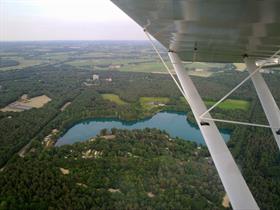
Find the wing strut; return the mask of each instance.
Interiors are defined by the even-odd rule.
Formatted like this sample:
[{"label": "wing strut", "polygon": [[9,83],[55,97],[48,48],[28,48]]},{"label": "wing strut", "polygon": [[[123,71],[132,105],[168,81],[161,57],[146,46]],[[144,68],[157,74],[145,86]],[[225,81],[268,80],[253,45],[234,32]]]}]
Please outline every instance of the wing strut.
[{"label": "wing strut", "polygon": [[[177,54],[173,52],[169,52],[169,56],[179,80],[183,90],[186,98],[191,108],[197,122],[216,167],[224,187],[230,200],[231,204],[234,209],[254,210],[259,208],[251,193],[228,148],[217,127],[213,121],[207,120],[200,121],[200,115],[205,112],[207,109],[191,79],[188,74],[185,70],[180,59]],[[211,115],[207,112],[204,117],[211,119]]]},{"label": "wing strut", "polygon": [[[253,75],[252,75],[251,79],[253,83],[265,113],[276,141],[279,148],[280,150],[280,112],[278,107],[267,85],[260,72],[258,71]],[[245,64],[246,62],[248,72],[250,73],[254,72],[257,68],[256,61],[247,57],[246,59],[245,57]]]},{"label": "wing strut", "polygon": [[[224,187],[234,209],[254,210],[259,208],[250,191],[237,166],[219,131],[205,105],[197,90],[185,69],[184,68],[182,62],[178,56],[175,52],[169,51],[169,56],[171,61],[179,80],[179,83],[173,75],[170,69],[165,62],[160,53],[157,49],[147,31],[144,28],[144,31],[150,41],[152,46],[157,54],[170,75],[178,87],[180,91],[185,98],[188,102],[194,114],[195,118],[205,140],[206,144],[214,162]],[[202,114],[208,119],[203,119],[200,117]]]}]

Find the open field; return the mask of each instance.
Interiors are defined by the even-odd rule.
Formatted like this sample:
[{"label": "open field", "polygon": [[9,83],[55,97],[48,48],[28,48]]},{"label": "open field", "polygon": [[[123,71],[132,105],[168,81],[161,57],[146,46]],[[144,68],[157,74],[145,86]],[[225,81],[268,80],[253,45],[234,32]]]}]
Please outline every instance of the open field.
[{"label": "open field", "polygon": [[12,106],[17,104],[11,104],[1,109],[0,110],[0,111],[5,112],[21,112],[25,110],[17,108],[12,108],[15,106]]},{"label": "open field", "polygon": [[2,112],[20,112],[34,108],[40,108],[44,106],[46,104],[52,100],[48,97],[49,96],[43,95],[41,96],[36,97],[29,99],[22,99],[22,98],[12,103],[5,107],[6,108],[1,109]]},{"label": "open field", "polygon": [[188,74],[192,76],[203,77],[210,77],[213,73],[214,72],[206,71],[188,71]]},{"label": "open field", "polygon": [[[233,110],[237,109],[247,111],[250,107],[250,102],[245,100],[231,99],[226,99],[226,100],[219,104],[217,107],[221,109],[228,110]],[[206,100],[204,102],[209,108],[216,103],[216,101]],[[187,101],[183,98],[185,97],[180,97],[181,100],[185,102]]]},{"label": "open field", "polygon": [[[228,99],[226,100],[220,104],[219,103],[218,108],[226,110],[231,110],[238,109],[246,111],[248,110],[250,106],[250,102],[244,100]],[[215,102],[213,101],[206,101],[205,103],[209,106],[211,106],[215,104]]]},{"label": "open field", "polygon": [[166,97],[140,97],[140,101],[139,99],[141,105],[144,110],[151,110],[153,108],[161,106],[165,106],[165,104],[169,102],[170,99]]},{"label": "open field", "polygon": [[[143,110],[150,110],[153,108],[163,106],[170,101],[170,99],[166,97],[140,97],[139,101]],[[103,99],[108,100],[115,103],[119,105],[123,105],[128,104],[128,103],[121,99],[120,98],[118,95],[114,94],[101,94]]]},{"label": "open field", "polygon": [[236,66],[236,70],[239,71],[244,71],[246,69],[246,65],[243,63],[232,63]]},{"label": "open field", "polygon": [[[0,68],[0,71],[17,69],[21,69],[41,64],[60,64],[62,63],[71,65],[78,68],[100,70],[115,70],[129,72],[145,72],[149,73],[158,72],[166,72],[164,67],[152,49],[148,42],[131,42],[130,44],[119,42],[113,42],[103,43],[99,42],[81,43],[69,42],[64,44],[58,43],[45,44],[29,43],[30,44],[20,46],[18,51],[13,51],[13,45],[9,46],[10,45],[5,46],[2,51],[0,49],[0,56],[5,59],[18,61],[20,65]],[[184,64],[185,68],[189,69],[191,75],[203,77],[211,76],[211,73],[224,70],[227,64],[196,62],[185,62]],[[162,53],[163,57],[171,68],[171,64],[166,53]],[[238,70],[242,70],[245,68],[243,64],[234,64]],[[199,70],[204,70],[200,72]]]},{"label": "open field", "polygon": [[9,59],[14,60],[20,63],[19,64],[19,65],[7,67],[4,67],[0,68],[0,71],[4,71],[18,69],[22,69],[28,67],[29,67],[43,63],[43,60],[31,59],[25,59],[22,57],[18,57],[19,56],[15,57],[8,57]]},{"label": "open field", "polygon": [[36,97],[35,97],[28,100],[28,102],[24,103],[28,106],[30,106],[34,108],[40,108],[44,106],[46,104],[52,100],[48,97],[49,96],[44,95]]},{"label": "open field", "polygon": [[119,69],[121,71],[128,72],[132,71],[130,72],[164,72],[162,73],[166,72],[166,71],[162,63],[158,62],[153,62],[149,63],[145,63],[137,64],[126,65],[124,66]]},{"label": "open field", "polygon": [[67,60],[71,55],[72,53],[70,50],[69,52],[65,52],[61,53],[63,52],[53,53],[46,53],[46,55],[42,56],[39,57],[42,59],[46,59],[50,61],[63,61]]},{"label": "open field", "polygon": [[[143,110],[150,110],[156,107],[164,106],[171,100],[167,97],[140,97],[139,101]],[[218,108],[225,110],[232,110],[237,109],[246,111],[248,110],[250,106],[250,102],[245,100],[229,99],[225,100],[225,101],[218,105]],[[119,105],[124,105],[128,103],[121,99],[118,95],[114,94],[102,94],[102,98],[106,100],[108,100],[115,103]],[[205,101],[206,105],[209,107],[215,104],[215,101],[207,100],[209,101]],[[185,100],[182,96],[181,99],[182,101],[186,101]]]},{"label": "open field", "polygon": [[214,63],[196,62],[190,62],[188,63],[184,63],[184,66],[189,69],[202,69],[206,70],[210,68],[223,68],[225,65],[226,64]]},{"label": "open field", "polygon": [[88,59],[86,60],[76,60],[68,62],[66,62],[66,64],[71,65],[77,67],[89,66],[93,68],[95,63],[93,59]]},{"label": "open field", "polygon": [[126,102],[121,99],[120,98],[118,95],[114,94],[102,94],[102,98],[106,100],[108,100],[115,103],[119,105],[123,105],[127,104]]}]

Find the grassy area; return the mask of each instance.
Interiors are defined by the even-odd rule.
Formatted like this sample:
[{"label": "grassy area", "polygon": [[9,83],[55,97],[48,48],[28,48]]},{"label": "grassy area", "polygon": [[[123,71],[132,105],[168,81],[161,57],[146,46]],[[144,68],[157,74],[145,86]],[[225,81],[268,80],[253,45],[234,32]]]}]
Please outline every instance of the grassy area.
[{"label": "grassy area", "polygon": [[[126,65],[119,69],[121,71],[141,72],[145,72],[162,73],[166,73],[166,70],[161,62],[151,62],[147,63],[143,63],[134,65]],[[204,77],[208,77],[212,75],[212,72],[208,72],[207,69],[215,67],[220,68],[224,67],[224,64],[217,64],[213,63],[213,64],[197,62],[198,63],[188,63],[184,64],[184,67],[190,69],[204,69],[205,71],[198,72],[194,71],[189,71],[190,74],[196,76]],[[172,68],[172,66],[170,62],[168,60],[167,62],[168,66]]]},{"label": "grassy area", "polygon": [[44,62],[43,60],[33,59],[25,59],[22,57],[17,56],[13,57],[5,57],[8,59],[14,60],[19,62],[19,65],[8,67],[4,67],[0,68],[0,71],[4,71],[18,69],[22,69],[28,67],[30,67],[36,65],[42,64]]},{"label": "grassy area", "polygon": [[75,67],[89,66],[94,67],[94,60],[92,59],[87,59],[85,60],[76,60],[68,62],[66,62],[67,65],[71,65]]},{"label": "grassy area", "polygon": [[[229,99],[227,99],[218,105],[218,108],[226,110],[232,110],[237,109],[246,111],[248,110],[250,106],[250,102],[245,100]],[[217,101],[208,100],[206,101],[204,101],[208,107],[209,107],[215,104],[216,102]],[[182,97],[180,97],[181,101],[182,101],[186,102],[184,98]]]},{"label": "grassy area", "polygon": [[[139,101],[143,110],[149,111],[151,109],[163,106],[171,100],[167,97],[140,97]],[[246,111],[248,110],[250,106],[250,102],[245,100],[229,99],[226,100],[217,106],[219,107],[218,108],[226,110],[232,110],[237,109]],[[114,94],[102,94],[103,99],[108,100],[115,103],[119,105],[124,105],[128,103],[124,101],[118,96],[119,95]],[[210,100],[206,100],[208,101],[205,101],[206,105],[209,107],[215,104],[215,101]],[[180,100],[185,101],[185,100],[182,96]]]},{"label": "grassy area", "polygon": [[71,58],[71,51],[67,52],[60,53],[62,52],[52,53],[48,53],[45,55],[40,56],[41,59],[45,59],[53,61],[64,61],[68,59],[70,56]]},{"label": "grassy area", "polygon": [[[88,59],[82,60],[78,60],[67,62],[67,64],[72,65],[77,67],[86,66],[90,66],[93,68],[101,70],[108,70],[108,66],[103,69],[98,67],[98,65],[122,65],[121,67],[117,69],[118,71],[129,72],[135,72],[158,73],[167,73],[166,69],[165,68],[161,62],[157,61],[151,61],[151,59],[145,59],[147,58],[139,59],[109,59],[111,58],[99,59],[90,58]],[[194,63],[184,64],[185,68],[192,69],[203,69],[205,70],[200,72],[194,71],[189,71],[190,74],[196,76],[204,77],[208,77],[212,75],[212,74],[213,73],[206,70],[213,67],[217,67],[220,68],[224,66],[224,64],[213,64],[203,63],[197,62],[199,63]],[[171,62],[167,61],[168,66],[172,67]]]},{"label": "grassy area", "polygon": [[[232,110],[237,109],[244,110],[244,111],[248,110],[250,106],[250,102],[243,100],[228,99],[226,100],[217,106],[221,109],[228,110]],[[206,105],[211,106],[215,104],[215,102],[213,101],[205,101]]]},{"label": "grassy area", "polygon": [[203,77],[210,77],[213,73],[214,72],[206,71],[188,71],[188,74],[192,76]]},{"label": "grassy area", "polygon": [[164,104],[168,103],[170,99],[166,97],[141,97],[140,99],[140,103],[143,109],[146,110],[150,110],[156,107],[159,107],[164,105]]},{"label": "grassy area", "polygon": [[119,105],[123,105],[127,104],[126,102],[121,99],[120,98],[118,95],[114,94],[102,94],[103,99],[108,100],[115,103]]},{"label": "grassy area", "polygon": [[152,62],[150,63],[133,64],[127,65],[124,66],[119,69],[120,71],[131,72],[166,72],[166,71],[162,63],[158,62]]},{"label": "grassy area", "polygon": [[[140,97],[139,101],[143,110],[148,111],[149,111],[154,108],[159,107],[166,106],[164,105],[170,101],[171,100],[167,97]],[[120,98],[118,95],[114,94],[109,94],[110,93],[106,94],[101,94],[103,99],[108,100],[115,103],[119,105],[124,105],[128,103],[121,99]]]},{"label": "grassy area", "polygon": [[[110,58],[110,56],[102,55],[105,57],[102,59],[98,58],[94,58],[94,55],[90,54],[85,54],[78,56],[81,58],[86,58],[84,59],[79,59],[67,62],[66,63],[66,64],[75,66],[76,67],[82,67],[86,66],[92,68],[96,70],[109,70],[107,69],[129,72],[145,72],[164,71],[164,68],[161,63],[155,62],[154,63],[152,59],[146,58],[142,58],[136,59],[132,58],[122,59],[118,59]],[[115,68],[110,66],[112,65],[116,65],[120,67]],[[88,56],[90,55],[91,57]]]},{"label": "grassy area", "polygon": [[226,65],[224,64],[216,63],[212,63],[196,62],[191,62],[189,63],[185,63],[184,65],[185,67],[190,69],[194,68],[203,69],[205,70],[211,68],[222,68]]}]

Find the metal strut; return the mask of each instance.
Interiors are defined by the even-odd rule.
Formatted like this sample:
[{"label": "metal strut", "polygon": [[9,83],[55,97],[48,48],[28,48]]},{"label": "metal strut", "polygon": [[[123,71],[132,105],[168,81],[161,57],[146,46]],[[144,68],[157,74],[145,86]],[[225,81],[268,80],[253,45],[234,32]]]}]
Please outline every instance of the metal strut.
[{"label": "metal strut", "polygon": [[154,44],[151,38],[144,28],[144,31],[150,41],[152,46],[157,54],[170,75],[176,84],[182,94],[185,98],[189,104],[194,114],[195,118],[204,138],[212,158],[228,196],[234,209],[243,209],[258,210],[259,208],[250,191],[234,160],[221,135],[210,114],[206,112],[204,116],[209,119],[205,121],[201,121],[200,117],[207,109],[192,81],[189,76],[185,70],[181,61],[176,53],[171,51],[170,50],[168,54],[179,80],[180,84],[178,82],[167,65]]},{"label": "metal strut", "polygon": [[[222,102],[247,81],[263,67],[267,62],[267,61],[260,66],[252,72],[242,81],[234,88],[221,99],[217,102],[211,107],[199,116],[201,120],[206,120],[220,122],[226,123],[243,125],[250,126],[268,128],[270,128],[274,130],[277,129],[276,134],[280,135],[280,129],[277,128],[279,127],[271,127],[270,125],[266,125],[253,123],[237,121],[220,119],[212,118],[210,119],[204,116],[212,110]],[[177,86],[181,93],[184,97],[186,100],[186,98],[185,94],[180,85],[172,73],[171,70],[166,63],[162,57],[159,51],[153,42],[153,41],[146,29],[146,27],[144,27],[144,32],[149,40],[153,48],[159,57],[164,66],[170,75]],[[270,57],[273,58],[279,54],[280,50],[278,50],[275,54]],[[148,19],[148,24],[145,26],[149,26],[150,24],[149,20]]]},{"label": "metal strut", "polygon": [[[266,115],[268,121],[276,141],[279,148],[280,150],[280,112],[276,102],[275,101],[267,85],[260,72],[258,70],[251,78],[262,106]],[[247,66],[247,70],[251,73],[255,71],[258,67],[256,65],[256,61],[252,59],[248,58],[245,58],[245,62]]]},{"label": "metal strut", "polygon": [[[210,121],[201,121],[199,116],[207,110],[205,105],[192,81],[187,73],[184,68],[181,61],[176,53],[172,52],[169,52],[169,56],[174,67],[176,73],[182,86],[184,92],[187,100],[191,108],[205,141],[218,172],[224,187],[226,191],[232,205],[234,209],[247,209],[254,210],[259,208],[251,193],[232,156],[228,148],[217,127],[214,122]],[[206,117],[211,120],[211,115],[208,113],[205,113]]]},{"label": "metal strut", "polygon": [[[256,74],[260,74],[260,69],[265,66],[268,62],[270,60],[276,57],[280,52],[280,50],[278,50],[268,59],[261,64],[260,66],[256,66],[255,62],[254,64],[254,68],[252,68],[249,72],[250,74],[235,87],[230,91],[223,97],[211,107],[203,113],[200,116],[201,119],[208,119],[204,117],[204,116],[220,104],[247,81],[250,79],[252,79]],[[246,125],[259,127],[270,128],[273,130],[278,129],[276,132],[276,133],[279,137],[280,133],[280,129],[277,123],[270,123],[270,126],[266,125],[252,123],[235,121],[229,120],[216,119],[212,119],[212,121],[216,121],[221,122],[236,124]],[[271,96],[272,96],[270,92],[268,88],[267,94],[269,92]],[[248,56],[245,56],[245,60],[248,60],[247,57]],[[278,147],[279,145],[279,139],[278,141]],[[273,98],[271,99],[275,102]]]}]

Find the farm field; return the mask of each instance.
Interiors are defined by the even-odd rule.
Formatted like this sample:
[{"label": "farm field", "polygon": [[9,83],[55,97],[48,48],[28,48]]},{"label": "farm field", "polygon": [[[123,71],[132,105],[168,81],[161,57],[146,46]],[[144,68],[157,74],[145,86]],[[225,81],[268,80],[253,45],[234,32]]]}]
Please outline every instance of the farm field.
[{"label": "farm field", "polygon": [[119,71],[130,72],[130,71],[133,72],[158,72],[156,73],[160,72],[165,73],[166,71],[162,63],[158,62],[150,62],[152,63],[148,63],[134,64],[126,65],[120,68]]},{"label": "farm field", "polygon": [[[250,102],[245,100],[229,99],[226,100],[220,104],[219,103],[218,108],[226,110],[231,110],[238,109],[246,111],[248,110],[250,106]],[[209,106],[211,106],[215,104],[217,102],[211,101],[206,101],[205,103]]]},{"label": "farm field", "polygon": [[[141,106],[144,110],[150,110],[157,107],[163,106],[171,100],[167,97],[140,97],[139,101]],[[233,99],[226,99],[225,101],[218,105],[218,108],[225,110],[233,110],[237,109],[247,111],[250,107],[250,102],[245,100]],[[109,93],[107,94],[101,94],[103,99],[108,100],[115,103],[119,105],[123,105],[128,104],[128,103],[121,99],[118,95]],[[215,104],[217,102],[209,100],[204,101],[208,107],[209,107]],[[186,101],[185,100],[182,96],[181,99],[182,101]]]},{"label": "farm field", "polygon": [[36,65],[42,64],[43,62],[43,60],[31,59],[24,59],[26,58],[15,56],[17,57],[7,57],[8,60],[13,60],[19,62],[19,65],[12,66],[8,67],[4,67],[0,68],[0,71],[5,71],[10,70],[21,69],[29,67]]},{"label": "farm field", "polygon": [[44,106],[46,104],[51,101],[51,100],[52,99],[45,95],[41,95],[41,96],[34,97],[29,99],[24,99],[22,98],[8,105],[2,109],[0,109],[0,111],[5,112],[20,112],[34,108],[40,108]]},{"label": "farm field", "polygon": [[[77,43],[78,42],[58,43],[54,43],[38,46],[36,43],[27,45],[21,45],[17,51],[12,51],[14,46],[4,46],[2,50],[0,48],[0,55],[5,60],[13,60],[20,63],[19,65],[0,68],[0,71],[22,69],[36,65],[59,65],[64,64],[87,70],[112,70],[124,72],[164,73],[167,73],[163,65],[151,47],[148,42],[142,41],[138,42],[123,43],[121,42],[108,42],[105,44],[101,42]],[[238,70],[243,68],[242,64],[234,64],[232,69],[228,64],[193,62],[185,62],[184,65],[192,76],[205,77],[209,77],[218,72],[236,69]],[[171,69],[173,68],[164,49],[161,49],[163,58]]]},{"label": "farm field", "polygon": [[203,77],[208,77],[212,76],[213,72],[204,70],[205,71],[188,71],[188,74],[192,76]]},{"label": "farm field", "polygon": [[235,67],[236,65],[236,70],[239,71],[244,71],[246,69],[246,65],[243,63],[234,63]]},{"label": "farm field", "polygon": [[[158,107],[162,107],[166,105],[170,100],[168,97],[140,97],[139,100],[139,102],[143,110],[148,111],[154,108]],[[118,105],[124,105],[129,103],[121,99],[118,95],[110,93],[106,93],[108,94],[101,94],[102,98],[106,100],[108,100],[117,104]]]},{"label": "farm field", "polygon": [[197,69],[195,68],[202,69],[217,68],[223,68],[225,65],[226,64],[214,63],[196,62],[187,62],[189,63],[185,63],[184,65],[186,68],[193,69]]},{"label": "farm field", "polygon": [[108,100],[115,103],[119,105],[123,105],[127,104],[126,102],[121,99],[120,98],[118,95],[114,94],[102,94],[102,98],[106,100]]},{"label": "farm field", "polygon": [[[250,102],[245,100],[235,99],[227,99],[221,103],[217,106],[219,109],[228,110],[234,110],[236,109],[246,111],[250,108]],[[216,101],[210,100],[204,100],[205,104],[210,108],[212,106],[216,103]],[[182,96],[180,99],[185,102],[185,100]]]}]

